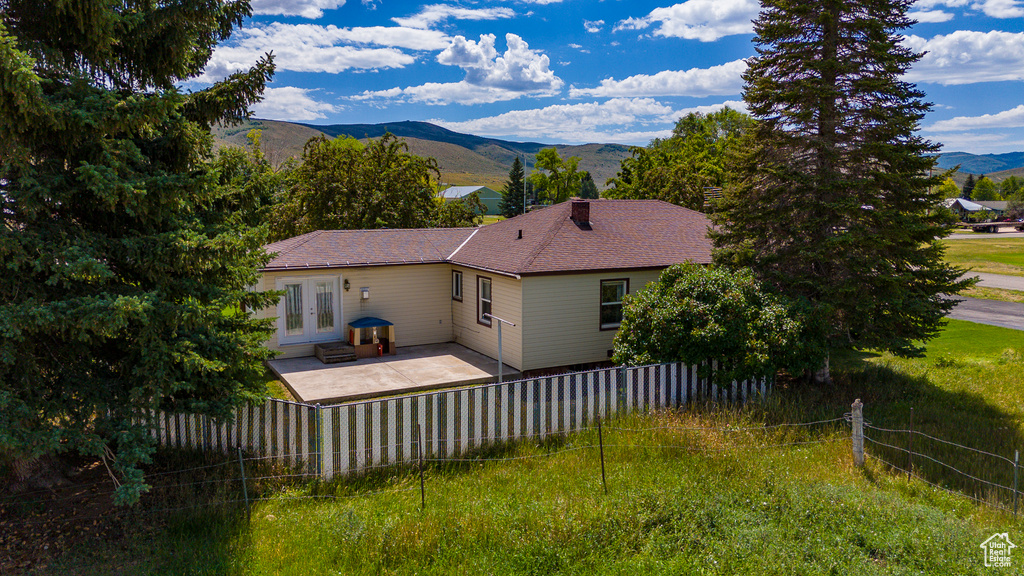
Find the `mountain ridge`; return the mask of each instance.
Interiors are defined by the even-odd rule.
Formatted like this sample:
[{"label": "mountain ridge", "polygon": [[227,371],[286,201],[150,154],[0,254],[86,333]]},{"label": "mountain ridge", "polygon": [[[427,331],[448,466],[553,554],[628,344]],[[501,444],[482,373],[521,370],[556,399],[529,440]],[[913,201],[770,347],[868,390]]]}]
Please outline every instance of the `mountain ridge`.
[{"label": "mountain ridge", "polygon": [[[262,130],[262,142],[270,160],[276,166],[288,158],[300,156],[303,146],[310,137],[322,134],[329,137],[347,136],[362,140],[381,137],[386,131],[404,139],[413,154],[434,157],[438,162],[443,183],[455,185],[485,185],[498,190],[503,186],[514,158],[518,156],[523,160],[527,172],[533,169],[536,153],[545,148],[555,147],[563,158],[580,156],[579,169],[589,171],[600,189],[607,189],[607,180],[615,176],[623,159],[631,155],[631,147],[626,145],[593,143],[578,145],[519,142],[460,133],[426,122],[410,120],[375,124],[349,124],[317,125],[308,123],[253,119],[234,127],[216,127],[214,133],[216,146],[245,145],[247,132],[255,127]],[[1024,176],[1024,151],[995,154],[977,154],[961,151],[938,154],[937,168],[947,170],[960,165],[960,170],[954,174],[954,180],[961,186],[968,174],[988,176],[997,182],[1009,176]]]}]

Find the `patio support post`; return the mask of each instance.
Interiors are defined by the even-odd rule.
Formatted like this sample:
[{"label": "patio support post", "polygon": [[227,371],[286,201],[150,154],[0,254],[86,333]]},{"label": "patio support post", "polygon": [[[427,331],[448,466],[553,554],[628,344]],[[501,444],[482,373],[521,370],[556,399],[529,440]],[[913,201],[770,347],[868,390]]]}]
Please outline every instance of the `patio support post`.
[{"label": "patio support post", "polygon": [[514,327],[515,324],[506,320],[499,318],[488,313],[485,313],[484,316],[491,319],[498,321],[498,384],[502,383],[503,368],[502,353],[502,324],[507,324]]}]

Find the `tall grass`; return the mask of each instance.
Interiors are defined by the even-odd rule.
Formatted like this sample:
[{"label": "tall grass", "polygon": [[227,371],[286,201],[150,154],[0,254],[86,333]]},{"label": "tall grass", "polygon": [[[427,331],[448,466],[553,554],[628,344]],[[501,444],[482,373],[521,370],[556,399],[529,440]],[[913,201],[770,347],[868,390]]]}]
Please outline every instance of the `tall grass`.
[{"label": "tall grass", "polygon": [[[1024,521],[898,473],[872,459],[863,470],[852,467],[846,422],[770,427],[777,424],[830,420],[847,412],[854,397],[865,401],[865,417],[876,427],[906,426],[912,406],[917,430],[1004,455],[1022,444],[1024,406],[1019,351],[1024,350],[1024,332],[954,321],[923,358],[903,359],[877,354],[847,354],[834,359],[835,386],[825,390],[781,382],[767,403],[737,408],[703,406],[684,411],[632,416],[606,423],[602,431],[608,494],[603,491],[597,431],[593,429],[563,437],[480,449],[461,462],[429,462],[425,470],[426,508],[420,509],[419,477],[415,467],[386,469],[351,479],[319,484],[271,478],[252,487],[251,517],[239,506],[202,506],[155,523],[142,513],[134,520],[145,532],[68,554],[44,573],[225,574],[985,574],[979,543],[998,530],[1024,541]],[[208,475],[223,474],[224,483],[179,496],[192,504],[241,498],[239,483],[230,481],[235,471],[226,466]],[[969,491],[975,488],[944,469],[916,464],[915,472],[938,485]],[[967,452],[934,452],[956,466],[993,476],[1000,471],[978,469]]]}]

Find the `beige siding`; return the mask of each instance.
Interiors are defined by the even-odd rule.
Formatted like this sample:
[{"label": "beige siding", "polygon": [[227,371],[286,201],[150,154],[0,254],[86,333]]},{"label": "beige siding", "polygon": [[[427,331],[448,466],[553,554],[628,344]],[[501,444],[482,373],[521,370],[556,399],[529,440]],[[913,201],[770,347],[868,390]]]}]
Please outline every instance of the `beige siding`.
[{"label": "beige siding", "polygon": [[629,294],[635,293],[660,276],[660,270],[644,271],[534,276],[523,277],[523,370],[606,361],[616,330],[600,330],[600,280],[629,278]]},{"label": "beige siding", "polygon": [[[304,274],[297,271],[271,272],[263,275],[262,289],[275,290],[278,278],[338,276],[350,282],[350,291],[342,291],[342,318],[343,338],[347,339],[347,323],[365,316],[376,316],[394,323],[397,346],[408,346],[452,341],[453,336],[451,306],[451,267],[447,264],[428,264],[424,265],[405,265],[319,270]],[[279,358],[308,356],[313,354],[313,344],[279,345],[276,331],[267,345],[270,349],[280,352]],[[277,308],[262,310],[259,317],[277,317]],[[370,287],[370,298],[364,301],[359,298],[362,287]]]},{"label": "beige siding", "polygon": [[477,323],[477,312],[478,276],[490,278],[492,282],[492,314],[516,324],[514,327],[506,325],[502,327],[502,362],[518,370],[522,370],[522,281],[506,276],[452,265],[452,269],[463,272],[463,301],[451,301],[453,329],[456,342],[493,358],[497,358],[498,353],[497,340],[497,324],[495,320],[490,327]]}]

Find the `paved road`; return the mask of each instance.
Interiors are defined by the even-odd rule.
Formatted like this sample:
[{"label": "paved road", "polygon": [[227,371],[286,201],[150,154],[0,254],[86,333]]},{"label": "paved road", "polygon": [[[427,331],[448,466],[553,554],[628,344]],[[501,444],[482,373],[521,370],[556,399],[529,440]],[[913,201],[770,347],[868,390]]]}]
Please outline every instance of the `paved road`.
[{"label": "paved road", "polygon": [[1024,291],[1024,276],[1016,276],[974,272],[970,272],[964,277],[972,277],[976,276],[981,280],[977,286],[993,288],[999,288],[1009,290]]},{"label": "paved road", "polygon": [[962,298],[962,302],[957,305],[948,316],[950,318],[1020,330],[1024,330],[1024,304],[969,298]]},{"label": "paved road", "polygon": [[953,240],[976,239],[1009,238],[1024,238],[1024,232],[1010,231],[1005,232],[993,233],[975,233],[971,232],[965,233],[954,233],[949,235],[946,239]]}]

